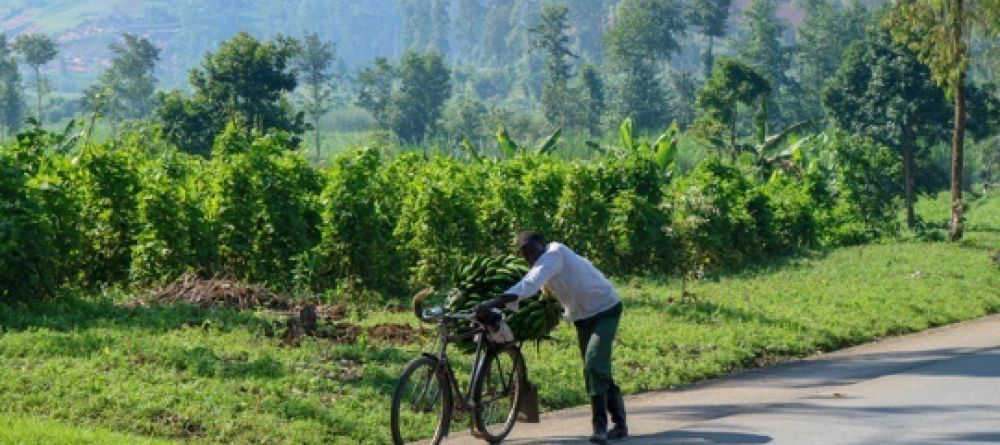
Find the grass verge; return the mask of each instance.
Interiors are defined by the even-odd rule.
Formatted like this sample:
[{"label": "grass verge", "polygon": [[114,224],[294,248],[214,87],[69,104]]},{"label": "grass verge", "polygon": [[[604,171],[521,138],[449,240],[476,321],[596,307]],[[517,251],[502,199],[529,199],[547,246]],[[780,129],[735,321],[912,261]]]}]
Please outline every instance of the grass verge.
[{"label": "grass verge", "polygon": [[[240,443],[387,443],[388,398],[402,366],[429,343],[393,344],[361,334],[349,344],[309,338],[296,348],[282,347],[279,340],[267,336],[268,322],[256,313],[225,310],[205,310],[183,305],[131,309],[119,304],[126,296],[112,292],[99,296],[76,296],[55,304],[0,307],[0,443],[56,443],[70,437],[73,443],[136,443],[141,440],[123,433],[180,441]],[[960,244],[898,241],[806,254],[700,282],[688,287],[696,298],[678,301],[679,285],[674,280],[637,279],[619,284],[626,306],[615,357],[617,379],[628,393],[679,385],[745,368],[976,317],[1000,310],[1000,267],[994,257],[1000,247],[1000,198],[976,200],[970,207],[967,240]],[[526,361],[547,410],[586,402],[572,327],[563,324],[555,333],[553,342],[525,346]],[[380,311],[349,316],[356,324],[413,323],[411,314]]]}]

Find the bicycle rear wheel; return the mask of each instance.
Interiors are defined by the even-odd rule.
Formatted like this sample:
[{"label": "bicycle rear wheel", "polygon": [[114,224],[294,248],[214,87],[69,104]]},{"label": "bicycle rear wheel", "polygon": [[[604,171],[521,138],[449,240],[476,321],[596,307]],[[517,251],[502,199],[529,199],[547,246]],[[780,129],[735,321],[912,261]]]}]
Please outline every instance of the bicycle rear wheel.
[{"label": "bicycle rear wheel", "polygon": [[404,370],[394,390],[391,412],[391,428],[394,445],[402,445],[409,442],[422,444],[437,445],[448,433],[452,412],[452,401],[449,383],[446,377],[438,371],[438,361],[428,356],[421,356],[411,361]]},{"label": "bicycle rear wheel", "polygon": [[509,345],[489,351],[481,363],[477,373],[473,396],[475,406],[474,417],[477,433],[490,442],[501,442],[511,431],[516,421],[521,389],[525,381],[525,367],[519,348],[513,345]]}]

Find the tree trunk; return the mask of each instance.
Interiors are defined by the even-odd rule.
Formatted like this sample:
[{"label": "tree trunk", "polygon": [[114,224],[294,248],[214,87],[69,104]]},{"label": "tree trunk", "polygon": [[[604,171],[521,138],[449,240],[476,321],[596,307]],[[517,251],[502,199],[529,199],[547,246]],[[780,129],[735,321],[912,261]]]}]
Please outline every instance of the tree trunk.
[{"label": "tree trunk", "polygon": [[910,139],[903,140],[903,161],[904,189],[906,209],[906,223],[908,228],[912,230],[915,227],[916,221],[914,209],[914,183],[913,179],[914,173],[914,148]]},{"label": "tree trunk", "polygon": [[315,142],[316,156],[316,160],[319,161],[321,156],[320,141],[320,130],[319,126],[320,122],[320,117],[317,113],[314,118],[315,130]]},{"label": "tree trunk", "polygon": [[708,79],[711,75],[714,63],[714,53],[713,55],[714,38],[712,35],[708,35],[708,42],[707,51],[704,57],[704,73],[705,79]]},{"label": "tree trunk", "polygon": [[962,181],[964,146],[964,136],[966,124],[966,107],[964,83],[965,79],[965,69],[961,67],[962,58],[966,56],[961,49],[963,7],[962,0],[957,0],[956,5],[953,43],[956,49],[954,57],[955,66],[959,67],[954,86],[955,113],[954,118],[954,127],[952,143],[951,194],[952,213],[949,228],[949,241],[959,241],[963,235],[963,222]]},{"label": "tree trunk", "polygon": [[738,104],[734,99],[733,104],[733,116],[731,124],[730,133],[730,147],[732,159],[735,163],[738,157],[738,151],[736,143],[736,137],[738,117]]},{"label": "tree trunk", "polygon": [[34,68],[36,80],[37,111],[37,115],[39,126],[41,126],[42,122],[41,106],[42,100],[42,90],[40,74],[40,67],[36,65]]}]

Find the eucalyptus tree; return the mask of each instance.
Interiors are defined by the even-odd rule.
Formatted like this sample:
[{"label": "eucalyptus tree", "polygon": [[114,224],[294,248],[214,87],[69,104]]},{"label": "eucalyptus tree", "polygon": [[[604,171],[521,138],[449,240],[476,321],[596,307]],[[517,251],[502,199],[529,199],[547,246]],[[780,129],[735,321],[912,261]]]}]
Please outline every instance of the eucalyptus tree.
[{"label": "eucalyptus tree", "polygon": [[774,91],[771,101],[775,112],[770,113],[780,122],[788,123],[797,114],[801,111],[799,86],[789,74],[795,49],[782,43],[782,36],[789,26],[776,15],[777,10],[775,0],[752,0],[750,6],[745,10],[742,34],[736,37],[739,41],[736,52],[737,58],[757,69],[769,83]]},{"label": "eucalyptus tree", "polygon": [[4,34],[0,33],[0,143],[5,139],[6,134],[12,134],[18,130],[22,122],[25,107],[17,61],[13,54]]},{"label": "eucalyptus tree", "polygon": [[691,25],[699,29],[702,35],[709,39],[702,56],[704,75],[706,79],[710,77],[714,62],[714,39],[726,36],[726,27],[729,17],[731,0],[692,0],[689,4],[688,20]]},{"label": "eucalyptus tree", "polygon": [[905,44],[916,53],[919,60],[928,66],[935,81],[954,102],[952,141],[951,194],[951,216],[949,224],[949,240],[959,241],[963,235],[962,177],[964,161],[964,142],[967,115],[966,102],[966,78],[970,60],[968,41],[977,30],[990,37],[1000,33],[1000,2],[993,0],[899,0],[893,4],[892,10],[886,19],[896,40]]},{"label": "eucalyptus tree", "polygon": [[23,34],[14,39],[13,44],[13,49],[20,55],[23,62],[31,67],[35,75],[35,85],[37,104],[37,118],[40,123],[43,121],[42,112],[42,99],[47,88],[47,80],[41,73],[41,67],[55,59],[58,53],[57,45],[52,39],[43,34]]},{"label": "eucalyptus tree", "polygon": [[121,43],[115,43],[109,46],[113,55],[111,64],[101,75],[98,83],[87,88],[84,92],[83,102],[85,106],[111,119],[113,136],[116,132],[117,123],[122,119],[147,117],[157,105],[154,95],[157,82],[154,72],[156,63],[159,59],[160,50],[147,39],[126,32],[123,36]]},{"label": "eucalyptus tree", "polygon": [[825,82],[832,77],[840,65],[845,52],[852,42],[863,39],[865,35],[865,28],[872,18],[870,11],[858,0],[853,0],[848,4],[840,6],[832,0],[801,0],[800,5],[806,13],[798,30],[797,48],[795,60],[804,93],[799,99],[810,116],[816,116],[822,113],[820,97]]},{"label": "eucalyptus tree", "polygon": [[571,121],[575,106],[574,94],[569,85],[572,74],[572,67],[570,59],[578,57],[569,50],[570,37],[568,33],[569,27],[567,18],[569,10],[564,4],[556,6],[546,6],[542,11],[539,22],[529,30],[533,37],[532,46],[543,51],[545,55],[545,66],[546,80],[542,90],[541,101],[545,115],[548,121],[558,127],[566,127]]},{"label": "eucalyptus tree", "polygon": [[314,128],[316,156],[317,160],[321,154],[321,139],[320,120],[329,110],[329,102],[332,95],[332,82],[335,76],[333,70],[336,52],[334,44],[328,41],[322,41],[316,32],[305,36],[302,41],[301,51],[295,56],[294,65],[300,77],[305,88],[305,97],[304,110],[311,120]]},{"label": "eucalyptus tree", "polygon": [[638,128],[648,128],[665,125],[668,112],[666,96],[659,74],[668,59],[680,49],[676,36],[684,33],[686,27],[681,2],[674,0],[624,0],[618,5],[614,21],[605,34],[606,48],[609,54],[611,70],[619,74],[621,84],[617,106],[622,117],[631,117]]}]

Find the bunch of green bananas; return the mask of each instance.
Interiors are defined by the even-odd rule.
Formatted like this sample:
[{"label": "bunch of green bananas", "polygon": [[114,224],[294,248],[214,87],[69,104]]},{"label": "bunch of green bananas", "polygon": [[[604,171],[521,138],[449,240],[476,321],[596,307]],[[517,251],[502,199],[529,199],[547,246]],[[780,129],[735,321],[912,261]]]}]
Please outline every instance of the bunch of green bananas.
[{"label": "bunch of green bananas", "polygon": [[507,321],[517,341],[538,340],[544,339],[551,331],[557,327],[561,319],[562,309],[559,303],[552,295],[545,293],[538,297],[527,299],[519,310],[508,317]]},{"label": "bunch of green bananas", "polygon": [[[479,304],[491,300],[504,292],[519,281],[527,273],[528,268],[522,260],[514,256],[477,256],[459,268],[453,278],[456,287],[450,294],[447,305],[450,312],[472,310]],[[558,325],[561,309],[559,304],[553,297],[545,295],[540,298],[530,298],[517,313],[506,311],[508,323],[518,341],[542,338]],[[473,349],[474,345],[470,339],[455,343],[459,348],[466,351]],[[464,336],[469,333],[470,326],[458,325],[454,334]]]}]

